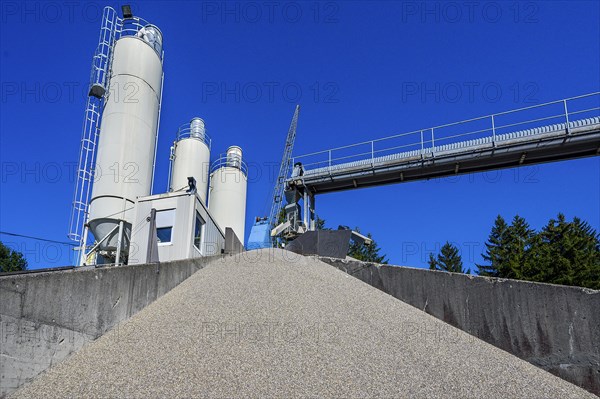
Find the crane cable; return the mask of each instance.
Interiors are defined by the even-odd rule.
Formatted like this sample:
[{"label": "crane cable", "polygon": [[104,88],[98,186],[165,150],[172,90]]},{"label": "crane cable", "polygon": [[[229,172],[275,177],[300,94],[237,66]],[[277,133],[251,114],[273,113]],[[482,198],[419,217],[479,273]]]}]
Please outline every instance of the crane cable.
[{"label": "crane cable", "polygon": [[0,234],[31,239],[47,242],[60,244],[65,245],[73,246],[77,246],[77,244],[76,244],[54,240],[25,235],[23,235],[15,233],[0,231]]}]

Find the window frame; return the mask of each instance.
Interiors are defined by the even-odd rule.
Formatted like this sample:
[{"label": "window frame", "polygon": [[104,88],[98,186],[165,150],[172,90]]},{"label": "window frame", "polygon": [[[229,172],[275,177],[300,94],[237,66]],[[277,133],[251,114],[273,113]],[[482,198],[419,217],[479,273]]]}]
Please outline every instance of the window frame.
[{"label": "window frame", "polygon": [[[173,245],[174,238],[173,235],[175,226],[176,214],[176,208],[168,208],[166,209],[156,210],[155,222],[156,232],[156,239],[159,246]],[[159,236],[159,230],[163,230],[168,228],[170,231],[169,237],[169,241],[160,241]]]},{"label": "window frame", "polygon": [[[195,211],[194,226],[192,239],[192,243],[195,248],[202,253],[202,242],[204,234],[204,228],[207,222],[202,217],[198,211]],[[198,233],[200,235],[196,236],[197,232],[198,222],[200,222],[200,227]],[[198,238],[198,246],[196,244]]]}]

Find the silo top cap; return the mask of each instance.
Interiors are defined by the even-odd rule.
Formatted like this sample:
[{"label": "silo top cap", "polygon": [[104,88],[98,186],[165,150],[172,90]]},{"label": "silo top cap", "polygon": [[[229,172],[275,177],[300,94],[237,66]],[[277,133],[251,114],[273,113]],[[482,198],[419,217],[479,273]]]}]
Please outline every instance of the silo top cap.
[{"label": "silo top cap", "polygon": [[230,158],[236,158],[241,159],[242,157],[242,151],[241,147],[237,146],[230,146],[227,150],[227,157]]},{"label": "silo top cap", "polygon": [[205,135],[205,125],[204,120],[198,117],[194,117],[190,122],[190,126],[191,136],[203,139]]},{"label": "silo top cap", "polygon": [[231,167],[240,168],[241,168],[242,153],[242,149],[238,146],[230,146],[227,150],[227,165]]},{"label": "silo top cap", "polygon": [[159,28],[152,24],[148,24],[142,28],[138,31],[137,36],[148,43],[152,47],[160,54],[162,50],[162,34]]}]

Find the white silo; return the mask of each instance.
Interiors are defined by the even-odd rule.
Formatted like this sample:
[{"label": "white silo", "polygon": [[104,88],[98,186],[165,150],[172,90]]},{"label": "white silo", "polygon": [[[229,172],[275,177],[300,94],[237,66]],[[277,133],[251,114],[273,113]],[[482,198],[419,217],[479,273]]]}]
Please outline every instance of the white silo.
[{"label": "white silo", "polygon": [[137,26],[125,26],[114,46],[109,89],[103,111],[97,151],[95,179],[92,190],[88,222],[89,228],[97,241],[107,237],[99,246],[100,250],[114,251],[117,246],[119,225],[124,232],[122,249],[127,249],[133,216],[132,209],[137,197],[149,195],[151,192],[163,74],[162,59],[162,35],[159,29],[153,25]]},{"label": "white silo", "polygon": [[169,191],[177,191],[188,187],[188,177],[194,177],[196,181],[196,188],[202,202],[206,205],[206,201],[208,188],[210,161],[210,139],[206,132],[204,121],[200,118],[196,117],[191,120],[189,124],[184,125],[179,129],[176,140],[172,148],[172,164]]},{"label": "white silo", "polygon": [[209,211],[216,222],[223,231],[228,227],[232,228],[238,238],[243,244],[244,240],[245,226],[247,182],[247,169],[245,164],[242,159],[242,151],[240,147],[236,146],[231,146],[227,151],[226,155],[213,163],[211,169],[209,199]]}]

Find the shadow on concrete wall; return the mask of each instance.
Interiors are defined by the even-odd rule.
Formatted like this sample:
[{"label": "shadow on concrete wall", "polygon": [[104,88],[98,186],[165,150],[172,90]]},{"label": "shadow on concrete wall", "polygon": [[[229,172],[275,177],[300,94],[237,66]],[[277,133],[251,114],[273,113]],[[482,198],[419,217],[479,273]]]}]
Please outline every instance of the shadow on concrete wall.
[{"label": "shadow on concrete wall", "polygon": [[582,288],[504,279],[491,278],[403,267],[379,265],[357,261],[328,258],[319,259],[431,315],[589,391],[600,396],[600,291]]}]

